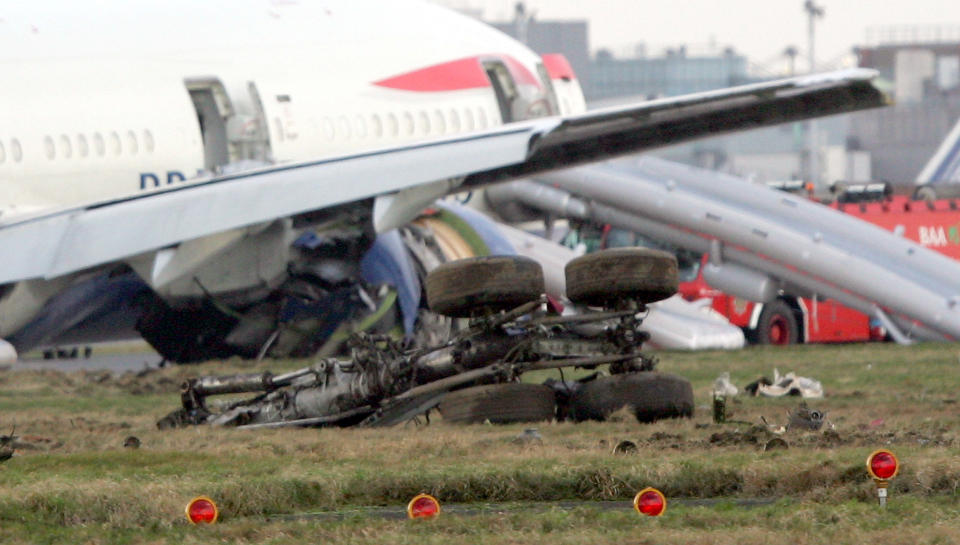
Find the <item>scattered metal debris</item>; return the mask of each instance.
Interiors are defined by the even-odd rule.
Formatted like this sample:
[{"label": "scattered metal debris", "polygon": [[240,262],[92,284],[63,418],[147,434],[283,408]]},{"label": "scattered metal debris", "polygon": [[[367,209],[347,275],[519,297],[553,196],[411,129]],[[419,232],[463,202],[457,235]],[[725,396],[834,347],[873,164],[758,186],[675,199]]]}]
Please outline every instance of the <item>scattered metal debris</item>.
[{"label": "scattered metal debris", "polygon": [[725,396],[714,393],[713,402],[713,421],[716,423],[722,423],[726,422],[728,415],[726,405],[726,398]]},{"label": "scattered metal debris", "polygon": [[792,396],[797,396],[805,398],[822,398],[824,394],[822,384],[818,381],[811,378],[798,376],[791,372],[785,375],[781,376],[778,369],[774,369],[774,377],[772,381],[765,377],[761,377],[745,387],[745,391],[755,396],[775,397]]},{"label": "scattered metal debris", "polygon": [[764,451],[781,450],[785,450],[789,448],[788,444],[783,438],[779,437],[774,437],[765,443],[763,449]]},{"label": "scattered metal debris", "polygon": [[787,428],[789,430],[800,429],[818,431],[823,427],[825,420],[826,412],[810,409],[804,402],[800,406],[790,413]]},{"label": "scattered metal debris", "polygon": [[18,438],[15,434],[15,425],[14,427],[9,435],[0,435],[0,462],[5,462],[14,456],[14,443]]},{"label": "scattered metal debris", "polygon": [[719,396],[732,397],[738,395],[739,391],[737,387],[730,381],[730,372],[723,372],[714,382],[713,389],[714,397]]},{"label": "scattered metal debris", "polygon": [[775,435],[765,427],[761,426],[752,426],[745,431],[741,431],[740,429],[717,432],[711,435],[709,439],[710,444],[718,446],[739,445],[743,444],[760,445],[766,444]]},{"label": "scattered metal debris", "polygon": [[132,435],[127,437],[126,437],[123,443],[124,448],[134,449],[138,449],[141,445],[141,440],[137,437]]},{"label": "scattered metal debris", "polygon": [[623,440],[616,445],[613,450],[613,454],[631,454],[637,452],[637,446],[634,442],[627,440]]},{"label": "scattered metal debris", "polygon": [[[310,367],[278,375],[270,373],[200,377],[187,381],[181,388],[181,407],[156,423],[162,429],[194,424],[230,425],[251,428],[297,426],[348,425],[386,426],[402,423],[438,407],[445,419],[466,422],[513,422],[546,420],[563,413],[601,419],[623,406],[630,406],[639,420],[692,415],[693,399],[690,383],[679,377],[653,372],[657,360],[640,353],[639,348],[650,336],[639,329],[649,303],[666,297],[676,291],[676,262],[672,255],[640,248],[620,248],[578,258],[567,265],[567,296],[583,306],[580,315],[550,315],[543,293],[543,273],[536,261],[514,256],[496,256],[449,262],[434,269],[427,278],[427,296],[432,310],[454,318],[469,318],[469,325],[430,347],[414,347],[385,335],[359,333],[349,337],[350,359],[322,358]],[[581,367],[591,369],[607,363],[611,378],[594,374],[579,380],[580,386],[562,380],[551,385],[520,384],[519,377],[527,371]],[[212,396],[251,393],[252,398],[217,404]],[[647,272],[630,276],[635,269]],[[459,403],[443,403],[455,397]]]},{"label": "scattered metal debris", "polygon": [[543,438],[537,428],[527,428],[513,439],[514,444],[527,445],[543,445]]}]

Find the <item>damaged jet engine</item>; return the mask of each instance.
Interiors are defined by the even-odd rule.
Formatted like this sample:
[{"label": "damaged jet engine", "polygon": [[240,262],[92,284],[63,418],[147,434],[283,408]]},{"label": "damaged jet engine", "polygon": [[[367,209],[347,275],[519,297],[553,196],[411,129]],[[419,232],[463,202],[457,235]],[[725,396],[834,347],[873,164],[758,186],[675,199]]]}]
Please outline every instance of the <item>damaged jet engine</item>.
[{"label": "damaged jet engine", "polygon": [[[350,338],[350,359],[320,358],[313,366],[287,373],[197,377],[182,386],[182,407],[158,421],[160,429],[195,424],[253,427],[355,425],[386,426],[404,422],[437,408],[445,421],[499,423],[559,419],[602,419],[622,407],[629,407],[640,422],[692,415],[693,399],[691,383],[680,377],[655,371],[656,359],[639,351],[648,334],[639,330],[647,304],[669,297],[677,290],[677,264],[672,254],[639,248],[621,248],[580,256],[565,267],[567,295],[579,311],[557,312],[559,305],[544,296],[543,272],[536,261],[516,256],[491,256],[451,261],[434,268],[426,278],[427,300],[431,311],[457,320],[463,326],[444,341],[425,347],[411,346],[385,335],[359,334]],[[525,372],[553,369],[569,368],[592,369],[607,364],[608,374],[596,372],[575,381],[549,379],[543,385],[519,381]],[[218,403],[210,397],[227,394],[254,394],[251,398]]]}]

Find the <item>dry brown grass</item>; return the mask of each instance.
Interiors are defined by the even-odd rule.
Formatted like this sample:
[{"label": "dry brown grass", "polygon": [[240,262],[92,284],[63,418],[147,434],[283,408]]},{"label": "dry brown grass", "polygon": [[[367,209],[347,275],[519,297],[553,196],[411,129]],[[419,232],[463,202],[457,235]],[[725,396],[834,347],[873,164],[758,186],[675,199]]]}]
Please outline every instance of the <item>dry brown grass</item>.
[{"label": "dry brown grass", "polygon": [[[174,367],[144,376],[115,378],[94,373],[19,372],[0,375],[0,426],[11,426],[37,450],[21,449],[0,471],[0,538],[29,543],[28,535],[46,535],[49,542],[76,535],[92,542],[201,541],[208,538],[242,542],[297,542],[312,534],[340,542],[448,542],[452,536],[478,543],[648,542],[653,543],[856,543],[880,539],[915,543],[960,542],[953,527],[960,476],[956,418],[957,348],[950,345],[904,348],[875,345],[761,350],[705,354],[665,354],[660,368],[692,378],[698,407],[694,420],[639,425],[623,414],[603,424],[546,423],[537,426],[545,439],[543,445],[518,445],[512,440],[525,426],[453,426],[438,422],[387,429],[299,429],[251,431],[198,428],[165,432],[155,430],[155,420],[176,406],[178,384],[202,368]],[[503,516],[453,517],[435,526],[417,526],[362,516],[341,522],[263,522],[263,515],[385,504],[399,506],[414,494],[426,490],[449,502],[588,500],[625,500],[648,484],[659,487],[672,498],[786,498],[790,502],[741,513],[741,509],[671,507],[671,516],[639,528],[629,514],[579,512],[511,513]],[[723,371],[731,371],[738,385],[770,372],[774,366],[823,380],[828,396],[810,405],[828,412],[834,432],[787,432],[788,450],[764,452],[750,428],[761,418],[782,424],[798,400],[744,398],[732,404],[733,418],[748,424],[712,424],[709,408],[711,380]],[[863,467],[866,454],[880,445],[894,449],[904,462],[903,473],[893,482],[891,506],[906,517],[902,527],[890,528],[872,514],[872,487]],[[200,492],[219,500],[227,524],[197,535],[182,522],[183,504]],[[260,367],[233,360],[202,372],[250,372]],[[636,453],[615,456],[611,448],[622,439],[638,443]],[[120,446],[127,435],[139,436],[143,446],[134,452]],[[289,369],[298,362],[287,362],[273,368]],[[805,537],[819,532],[830,540]]]}]

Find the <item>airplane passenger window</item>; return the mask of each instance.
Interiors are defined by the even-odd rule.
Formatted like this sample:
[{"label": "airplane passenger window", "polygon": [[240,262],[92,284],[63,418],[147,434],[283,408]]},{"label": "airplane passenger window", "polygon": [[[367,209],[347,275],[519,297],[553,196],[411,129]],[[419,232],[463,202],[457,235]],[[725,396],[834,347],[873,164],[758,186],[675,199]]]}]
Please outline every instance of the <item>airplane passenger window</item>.
[{"label": "airplane passenger window", "polygon": [[105,143],[103,138],[101,134],[97,132],[94,135],[93,139],[94,143],[94,147],[98,156],[103,156],[105,153]]},{"label": "airplane passenger window", "polygon": [[138,141],[135,133],[132,130],[128,132],[126,137],[127,141],[127,147],[130,154],[134,154],[138,153]]},{"label": "airplane passenger window", "polygon": [[404,112],[403,119],[404,134],[408,135],[412,135],[414,131],[414,120],[413,115],[409,112]]},{"label": "airplane passenger window", "polygon": [[460,120],[459,115],[456,109],[451,109],[449,113],[450,125],[450,130],[455,133],[460,131]]},{"label": "airplane passenger window", "polygon": [[354,131],[356,134],[357,138],[362,139],[366,138],[367,134],[367,128],[366,121],[362,115],[356,115],[354,119]]},{"label": "airplane passenger window", "polygon": [[478,124],[480,129],[487,129],[487,119],[486,114],[484,109],[480,108],[478,110]]},{"label": "airplane passenger window", "polygon": [[335,136],[335,128],[332,120],[328,117],[324,117],[322,121],[322,130],[324,137],[328,140],[332,141]]},{"label": "airplane passenger window", "polygon": [[111,150],[114,155],[119,155],[122,151],[120,138],[119,134],[115,131],[111,132],[109,137]]},{"label": "airplane passenger window", "polygon": [[398,136],[399,129],[399,125],[397,117],[393,112],[388,115],[388,135],[394,137]]},{"label": "airplane passenger window", "polygon": [[67,135],[61,135],[59,139],[60,145],[62,152],[63,157],[69,159],[72,155],[72,147],[70,139]]},{"label": "airplane passenger window", "polygon": [[471,109],[467,108],[468,109],[464,109],[464,116],[465,128],[467,132],[473,131],[475,127],[474,122],[474,118],[473,113]]},{"label": "airplane passenger window", "polygon": [[427,112],[421,110],[419,113],[418,132],[422,135],[426,135],[430,133],[430,121]]},{"label": "airplane passenger window", "polygon": [[49,136],[44,137],[44,146],[46,157],[51,160],[55,158],[55,149],[53,139]]},{"label": "airplane passenger window", "polygon": [[443,135],[446,131],[446,121],[443,112],[440,110],[436,110],[434,113],[434,126],[437,133]]},{"label": "airplane passenger window", "polygon": [[11,146],[11,156],[15,162],[20,162],[22,158],[22,149],[20,143],[18,139],[15,138],[11,140],[10,148]]},{"label": "airplane passenger window", "polygon": [[82,134],[78,134],[76,137],[77,149],[78,155],[82,158],[88,157],[89,152],[89,146],[86,137]]},{"label": "airplane passenger window", "polygon": [[0,164],[4,163],[6,159],[6,154],[5,149],[1,141],[0,143]]},{"label": "airplane passenger window", "polygon": [[373,136],[376,138],[381,138],[383,135],[383,123],[379,114],[373,114],[371,118]]},{"label": "airplane passenger window", "polygon": [[143,130],[143,140],[145,151],[149,153],[153,153],[155,146],[155,142],[152,133],[148,130]]},{"label": "airplane passenger window", "polygon": [[338,119],[338,131],[342,139],[348,140],[352,137],[351,131],[351,127],[349,122],[346,116],[341,115]]}]

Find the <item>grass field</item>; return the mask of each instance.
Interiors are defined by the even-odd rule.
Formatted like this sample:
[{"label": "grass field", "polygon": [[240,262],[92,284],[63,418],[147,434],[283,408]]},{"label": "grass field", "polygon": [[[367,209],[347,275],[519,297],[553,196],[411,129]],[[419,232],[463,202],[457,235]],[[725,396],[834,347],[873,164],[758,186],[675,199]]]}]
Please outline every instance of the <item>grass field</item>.
[{"label": "grass field", "polygon": [[[960,454],[957,434],[960,429],[960,347],[953,345],[896,346],[875,344],[751,349],[736,352],[662,353],[659,369],[685,376],[693,382],[697,408],[694,419],[641,425],[625,414],[601,424],[544,423],[537,426],[544,443],[530,445],[513,441],[525,426],[451,426],[441,420],[389,429],[311,429],[252,431],[197,428],[160,433],[153,423],[178,405],[178,383],[195,374],[294,368],[305,362],[284,362],[258,366],[237,361],[165,369],[142,376],[113,377],[103,373],[7,372],[0,376],[0,434],[14,427],[23,444],[14,457],[0,465],[0,540],[4,543],[451,543],[707,543],[743,545],[757,543],[960,543]],[[782,425],[799,400],[740,397],[729,403],[735,423],[713,424],[710,410],[712,381],[725,370],[740,387],[775,368],[821,380],[827,396],[808,404],[827,413],[829,431],[786,431],[787,450],[762,450],[767,436],[753,428],[761,418]],[[397,511],[418,492],[429,492],[445,502],[480,506],[508,502],[470,515],[447,513],[436,520],[414,522],[381,517],[380,505]],[[902,473],[892,482],[889,507],[880,511],[863,463],[867,455],[878,447],[890,448],[902,459]],[[646,485],[663,489],[671,503],[665,516],[654,519],[584,501],[629,500]],[[202,493],[217,500],[223,522],[213,527],[193,527],[184,522],[183,509],[189,499]],[[636,453],[612,454],[612,446],[625,439],[637,443]],[[333,517],[286,520],[278,516],[312,512],[338,513]],[[121,447],[129,434],[143,441],[137,451]],[[704,506],[692,500],[719,499]]]}]

